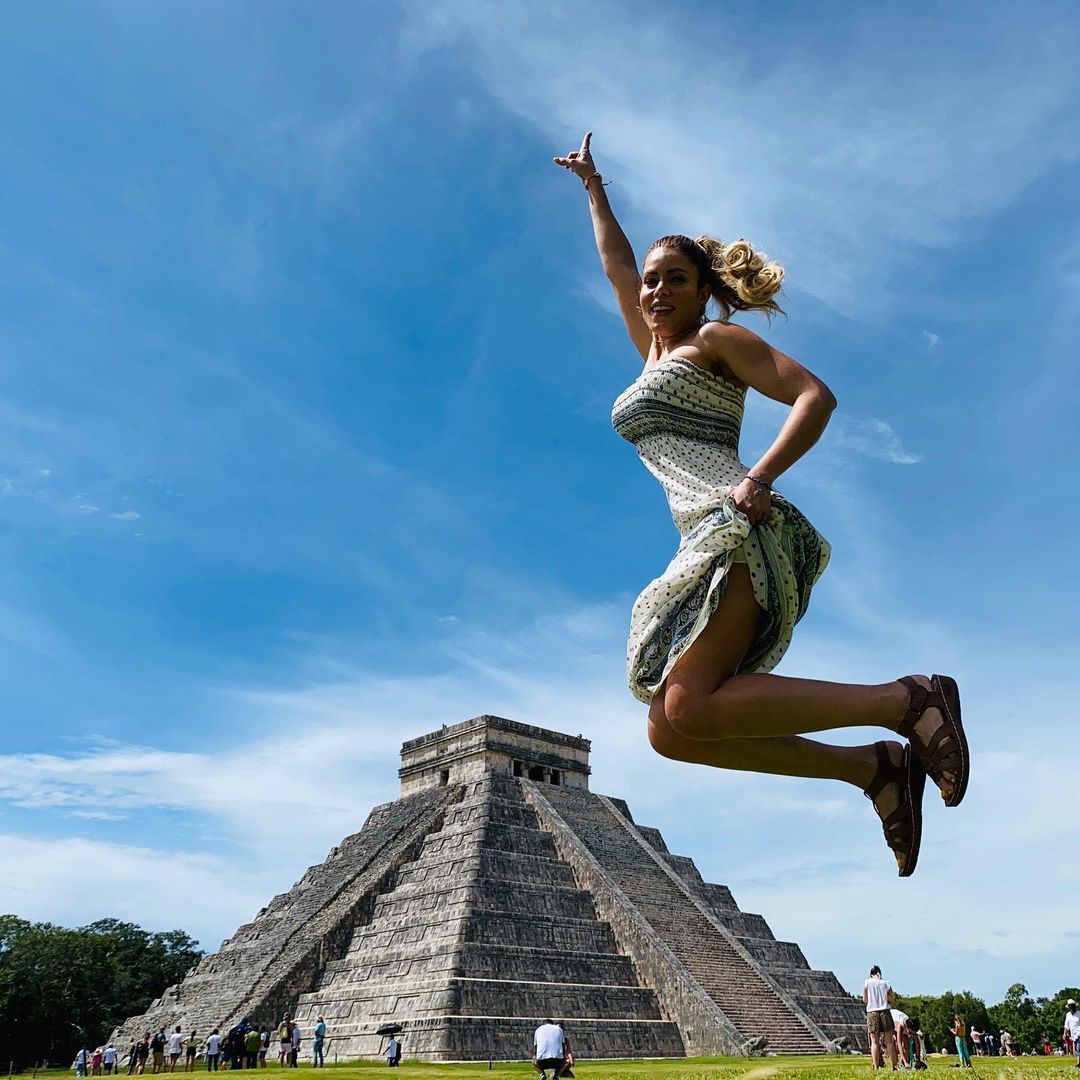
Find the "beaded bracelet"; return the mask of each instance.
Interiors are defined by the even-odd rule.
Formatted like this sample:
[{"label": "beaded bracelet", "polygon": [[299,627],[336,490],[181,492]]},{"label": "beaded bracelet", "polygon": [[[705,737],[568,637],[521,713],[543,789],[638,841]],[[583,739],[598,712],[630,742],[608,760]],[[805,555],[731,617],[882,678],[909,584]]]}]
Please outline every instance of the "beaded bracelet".
[{"label": "beaded bracelet", "polygon": [[760,487],[771,491],[772,487],[771,483],[749,474],[747,474],[746,478]]}]

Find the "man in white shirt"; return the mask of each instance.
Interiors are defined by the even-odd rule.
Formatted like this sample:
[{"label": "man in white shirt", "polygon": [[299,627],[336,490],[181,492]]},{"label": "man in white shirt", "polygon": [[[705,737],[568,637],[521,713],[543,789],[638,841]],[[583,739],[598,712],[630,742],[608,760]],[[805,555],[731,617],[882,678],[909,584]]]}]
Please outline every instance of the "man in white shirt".
[{"label": "man in white shirt", "polygon": [[169,1036],[168,1042],[169,1046],[170,1066],[170,1072],[175,1072],[177,1063],[182,1054],[185,1040],[181,1033],[181,1029],[178,1025],[173,1034]]},{"label": "man in white shirt", "polygon": [[221,1050],[222,1039],[216,1027],[208,1037],[206,1043],[206,1059],[207,1071],[218,1071],[219,1067],[219,1061]]},{"label": "man in white shirt", "polygon": [[1077,1010],[1077,1003],[1075,999],[1069,998],[1067,1002],[1067,1011],[1065,1015],[1063,1034],[1070,1036],[1077,1056],[1076,1067],[1080,1069],[1080,1014]]},{"label": "man in white shirt", "polygon": [[90,1056],[88,1049],[81,1047],[75,1057],[75,1068],[77,1077],[84,1077],[87,1075]]},{"label": "man in white shirt", "polygon": [[110,1041],[104,1050],[103,1061],[105,1074],[109,1075],[118,1070],[118,1051],[114,1044]]},{"label": "man in white shirt", "polygon": [[297,1068],[302,1038],[302,1032],[298,1024],[294,1022],[291,1031],[291,1050],[289,1063],[291,1068]]},{"label": "man in white shirt", "polygon": [[547,1070],[551,1069],[553,1079],[558,1078],[565,1061],[564,1038],[563,1029],[549,1018],[534,1031],[534,1064],[540,1074],[542,1080],[547,1080]]},{"label": "man in white shirt", "polygon": [[883,1048],[887,1048],[893,1069],[897,1069],[898,1059],[894,1025],[890,1007],[895,1000],[895,995],[890,984],[881,977],[881,968],[875,964],[870,970],[870,974],[863,987],[863,1000],[866,1006],[867,1020],[867,1028],[871,1046],[873,1068],[883,1067],[884,1061]]}]

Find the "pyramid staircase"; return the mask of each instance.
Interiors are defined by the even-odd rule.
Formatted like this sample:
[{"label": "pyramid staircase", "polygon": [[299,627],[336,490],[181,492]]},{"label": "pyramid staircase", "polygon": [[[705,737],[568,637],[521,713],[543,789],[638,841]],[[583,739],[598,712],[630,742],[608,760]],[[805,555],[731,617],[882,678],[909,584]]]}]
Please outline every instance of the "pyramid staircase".
[{"label": "pyramid staircase", "polygon": [[727,887],[705,884],[691,859],[670,855],[657,829],[638,829],[625,802],[583,791],[529,784],[527,798],[537,808],[544,822],[566,845],[581,844],[610,882],[665,943],[685,971],[704,990],[745,1041],[766,1036],[770,1051],[778,1053],[818,1053],[846,1034],[854,1048],[865,1044],[865,1024],[862,1005],[845,993],[832,972],[811,971],[797,944],[776,941],[762,916],[739,911]]}]

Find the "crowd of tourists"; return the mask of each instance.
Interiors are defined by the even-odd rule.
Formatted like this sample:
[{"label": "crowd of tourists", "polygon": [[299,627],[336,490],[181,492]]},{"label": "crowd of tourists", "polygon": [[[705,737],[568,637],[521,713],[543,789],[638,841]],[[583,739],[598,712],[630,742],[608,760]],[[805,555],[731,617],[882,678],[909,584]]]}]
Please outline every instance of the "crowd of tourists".
[{"label": "crowd of tourists", "polygon": [[[863,1000],[866,1006],[867,1024],[873,1067],[884,1067],[885,1057],[889,1058],[893,1069],[926,1069],[926,1045],[918,1017],[908,1015],[896,1007],[896,996],[892,987],[882,976],[880,967],[874,964],[863,987]],[[1004,1029],[996,1036],[991,1031],[980,1031],[973,1025],[969,1028],[964,1015],[956,1014],[949,1029],[961,1067],[972,1067],[972,1056],[1020,1056],[1020,1050],[1009,1031]],[[1076,1067],[1080,1069],[1080,1013],[1076,999],[1068,998],[1060,1048],[1052,1047],[1049,1034],[1043,1036],[1043,1053],[1047,1055],[1076,1055]],[[948,1056],[953,1052],[949,1047],[942,1047],[941,1053]]]},{"label": "crowd of tourists", "polygon": [[[209,1071],[265,1068],[271,1047],[276,1047],[278,1063],[283,1067],[297,1068],[304,1034],[298,1023],[287,1015],[273,1032],[266,1025],[258,1027],[243,1019],[224,1034],[217,1027],[203,1038],[196,1029],[185,1035],[179,1026],[169,1035],[163,1026],[154,1036],[149,1033],[132,1042],[126,1053],[121,1053],[112,1041],[92,1051],[83,1046],[76,1055],[74,1067],[77,1077],[117,1074],[126,1067],[127,1075],[190,1072],[204,1066]],[[312,1031],[311,1046],[313,1067],[323,1067],[325,1063],[326,1024],[320,1015]]]},{"label": "crowd of tourists", "polygon": [[[273,1032],[266,1026],[256,1027],[243,1019],[223,1036],[217,1027],[203,1040],[195,1029],[185,1036],[179,1026],[169,1036],[163,1026],[156,1035],[146,1034],[121,1055],[113,1041],[92,1051],[80,1048],[73,1063],[77,1077],[118,1074],[125,1063],[128,1076],[169,1072],[196,1070],[201,1056],[208,1071],[265,1068],[271,1045],[276,1046],[279,1066],[297,1068],[304,1036],[299,1024],[287,1015]],[[925,1070],[927,1049],[920,1019],[899,1010],[894,989],[883,977],[879,965],[873,965],[863,987],[873,1068],[883,1067],[887,1056],[894,1070]],[[972,1057],[1018,1056],[1020,1052],[1010,1032],[981,1031],[957,1013],[950,1028],[961,1067],[972,1067]],[[572,1077],[573,1056],[562,1023],[548,1019],[535,1030],[532,1049],[532,1061],[542,1080]],[[1080,1069],[1080,1009],[1075,999],[1068,998],[1060,1049],[1052,1046],[1048,1034],[1043,1041],[1043,1054],[1076,1055],[1076,1067]],[[324,1068],[327,1027],[320,1015],[311,1033],[312,1066]],[[401,1059],[401,1042],[392,1034],[385,1053],[388,1066],[397,1066]],[[945,1046],[940,1053],[948,1056],[952,1051]]]}]

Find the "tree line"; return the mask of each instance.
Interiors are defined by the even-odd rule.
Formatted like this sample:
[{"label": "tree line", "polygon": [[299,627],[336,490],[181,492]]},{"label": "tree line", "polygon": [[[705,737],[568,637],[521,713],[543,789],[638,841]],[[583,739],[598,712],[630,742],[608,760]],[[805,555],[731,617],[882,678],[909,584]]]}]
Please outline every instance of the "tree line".
[{"label": "tree line", "polygon": [[973,1027],[982,1032],[989,1031],[998,1037],[1004,1029],[1010,1031],[1015,1046],[1023,1052],[1043,1052],[1044,1037],[1048,1037],[1053,1048],[1060,1047],[1067,999],[1071,997],[1080,1000],[1080,987],[1064,987],[1052,997],[1031,997],[1024,984],[1018,983],[1011,986],[1002,1002],[988,1007],[982,999],[968,992],[948,992],[938,996],[922,995],[898,996],[898,1007],[910,1016],[918,1016],[928,1052],[940,1051],[943,1047],[955,1054],[955,1041],[949,1030],[956,1015],[965,1017],[969,1033]]},{"label": "tree line", "polygon": [[48,923],[32,923],[12,915],[0,916],[0,1029],[5,1035],[4,1057],[20,1068],[40,1061],[67,1064],[83,1044],[91,1048],[103,1044],[115,1026],[130,1016],[140,1013],[168,986],[180,981],[203,955],[196,942],[183,931],[148,932],[134,924],[106,918],[72,930]]}]

